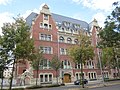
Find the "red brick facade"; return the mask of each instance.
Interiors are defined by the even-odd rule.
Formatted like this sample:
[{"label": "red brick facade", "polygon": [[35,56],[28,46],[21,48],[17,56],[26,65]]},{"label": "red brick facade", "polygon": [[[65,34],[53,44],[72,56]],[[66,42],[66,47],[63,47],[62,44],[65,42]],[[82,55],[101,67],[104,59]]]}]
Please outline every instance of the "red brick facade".
[{"label": "red brick facade", "polygon": [[[44,7],[43,5],[43,11],[36,17],[32,23],[31,30],[32,37],[34,40],[34,44],[36,48],[45,47],[52,47],[47,49],[49,54],[46,54],[45,52],[44,56],[46,59],[51,60],[53,56],[54,55],[58,55],[61,62],[65,63],[64,68],[61,68],[58,73],[59,75],[59,80],[62,80],[62,77],[65,83],[66,83],[75,81],[78,77],[79,79],[80,69],[75,69],[75,64],[74,64],[69,56],[65,54],[61,54],[61,50],[62,48],[67,49],[71,46],[75,45],[74,44],[66,43],[61,43],[59,40],[60,36],[70,37],[74,38],[75,34],[74,35],[67,33],[61,32],[57,27],[57,26],[56,22],[52,16],[52,15],[49,11],[49,9],[46,4]],[[84,71],[83,69],[84,74],[84,78],[88,79],[89,80],[96,80],[100,78],[101,78],[100,68],[99,70],[97,66],[98,62],[97,53],[98,52],[96,48],[97,42],[97,30],[99,29],[98,25],[97,27],[93,25],[91,26],[92,42],[93,47],[94,45],[95,55],[94,60],[90,61],[87,66],[87,64],[84,65]],[[39,77],[41,82],[47,82],[52,81],[54,77],[56,77],[56,73],[53,69],[49,68],[45,69],[39,70]],[[19,69],[19,73],[17,74],[21,74],[26,67],[22,67],[20,68]],[[46,35],[48,37],[46,38],[51,40],[44,40],[43,41],[44,36],[43,38],[42,35]],[[109,77],[109,71],[107,70],[105,70],[108,76],[106,77]],[[36,72],[34,69],[34,79],[35,77]],[[45,19],[45,15],[47,14],[47,19]],[[90,63],[91,66],[89,68],[89,63]],[[47,26],[47,28],[44,27]],[[67,60],[66,61],[66,62],[63,61]],[[50,39],[49,37],[50,35]],[[50,53],[49,51],[50,49]],[[52,80],[51,79],[52,77]],[[43,80],[44,79],[46,80]]]}]

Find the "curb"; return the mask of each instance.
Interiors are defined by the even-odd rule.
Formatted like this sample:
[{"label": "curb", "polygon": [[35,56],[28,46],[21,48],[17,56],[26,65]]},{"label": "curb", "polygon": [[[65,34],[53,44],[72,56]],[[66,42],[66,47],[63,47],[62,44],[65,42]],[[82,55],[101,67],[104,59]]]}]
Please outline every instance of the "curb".
[{"label": "curb", "polygon": [[120,83],[115,83],[111,84],[101,84],[93,86],[89,86],[86,88],[97,88],[110,86],[115,85],[119,85]]}]

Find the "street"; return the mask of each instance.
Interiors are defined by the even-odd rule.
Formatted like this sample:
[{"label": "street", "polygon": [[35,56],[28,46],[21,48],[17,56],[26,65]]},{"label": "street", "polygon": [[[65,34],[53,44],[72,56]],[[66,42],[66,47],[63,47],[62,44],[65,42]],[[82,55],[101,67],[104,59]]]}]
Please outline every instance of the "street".
[{"label": "street", "polygon": [[115,85],[104,87],[91,88],[87,88],[83,89],[79,87],[81,86],[77,85],[71,85],[67,86],[63,86],[59,87],[47,88],[33,89],[36,90],[120,90],[120,85]]},{"label": "street", "polygon": [[[120,90],[120,85],[113,85],[113,86],[101,87],[100,88],[88,89],[89,90]],[[73,88],[73,90],[74,90],[74,89]]]}]

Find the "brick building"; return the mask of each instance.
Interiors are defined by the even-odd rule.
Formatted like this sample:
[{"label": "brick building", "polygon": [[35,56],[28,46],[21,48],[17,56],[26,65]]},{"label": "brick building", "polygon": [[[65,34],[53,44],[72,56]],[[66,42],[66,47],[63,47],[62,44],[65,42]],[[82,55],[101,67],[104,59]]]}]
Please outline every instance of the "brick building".
[{"label": "brick building", "polygon": [[[55,80],[56,75],[54,70],[52,68],[51,70],[50,64],[49,66],[50,61],[54,55],[58,55],[62,63],[62,67],[59,71],[59,81],[61,82],[63,77],[63,81],[66,83],[69,83],[75,81],[75,80],[80,78],[80,64],[76,65],[67,54],[67,49],[71,46],[75,45],[77,41],[76,37],[81,29],[83,33],[87,35],[92,35],[92,45],[94,46],[94,50],[95,54],[94,60],[88,60],[84,66],[84,71],[83,69],[84,74],[84,78],[88,79],[89,80],[97,80],[101,78],[101,72],[99,68],[98,67],[98,50],[96,47],[98,40],[97,34],[100,29],[100,28],[96,20],[94,19],[89,25],[87,22],[79,20],[64,16],[56,14],[50,12],[49,7],[45,4],[39,14],[35,13],[31,13],[26,19],[27,24],[31,27],[31,36],[34,40],[34,44],[36,48],[40,48],[43,50],[44,56],[47,59],[43,61],[44,66],[40,65],[41,66],[39,72],[39,82],[42,83],[48,83],[52,82],[52,84]],[[18,65],[17,70],[18,68],[18,75],[22,74],[23,72],[27,70],[29,71],[30,66],[28,62],[25,62],[24,65]],[[109,70],[105,69],[104,72],[106,78],[109,78],[109,74],[110,74]],[[37,71],[33,70],[33,74],[34,73]]]}]

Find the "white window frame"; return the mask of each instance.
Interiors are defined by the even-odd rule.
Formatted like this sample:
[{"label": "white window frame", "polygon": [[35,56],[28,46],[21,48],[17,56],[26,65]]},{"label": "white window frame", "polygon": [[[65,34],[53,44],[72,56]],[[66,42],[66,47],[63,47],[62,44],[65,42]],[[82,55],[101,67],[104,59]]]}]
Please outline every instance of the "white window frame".
[{"label": "white window frame", "polygon": [[53,48],[48,46],[44,47],[40,47],[44,54],[53,54]]},{"label": "white window frame", "polygon": [[[39,79],[41,83],[52,83],[53,79],[53,73],[40,73],[39,75]],[[43,78],[43,82],[41,82],[41,77],[40,76],[42,75],[43,76],[42,80]],[[47,81],[45,81],[45,75],[47,75]],[[52,76],[52,80],[49,79],[50,77],[49,78],[50,74]]]},{"label": "white window frame", "polygon": [[44,20],[48,20],[49,19],[49,15],[48,14],[44,14]]}]

